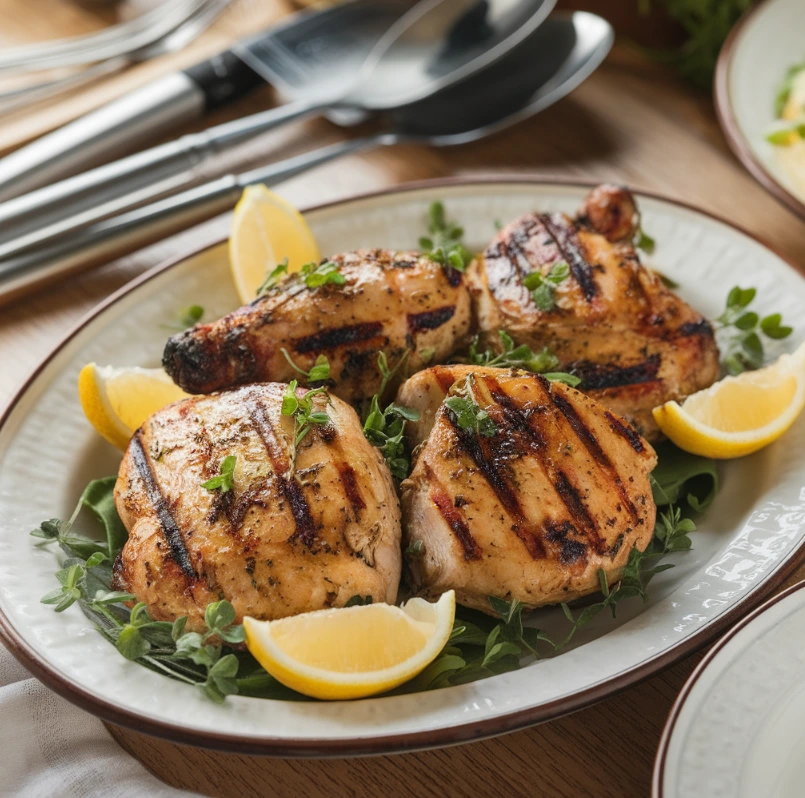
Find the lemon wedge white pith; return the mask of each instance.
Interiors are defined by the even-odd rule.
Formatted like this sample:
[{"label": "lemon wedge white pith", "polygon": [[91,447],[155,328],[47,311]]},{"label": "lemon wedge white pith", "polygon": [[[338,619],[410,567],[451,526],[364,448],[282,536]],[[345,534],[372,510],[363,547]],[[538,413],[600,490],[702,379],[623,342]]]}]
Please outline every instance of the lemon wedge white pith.
[{"label": "lemon wedge white pith", "polygon": [[247,303],[254,299],[258,289],[270,272],[287,258],[289,272],[298,271],[304,264],[320,261],[320,253],[313,235],[301,214],[285,200],[262,185],[246,187],[234,211],[229,242],[230,267],[236,289],[242,302]]},{"label": "lemon wedge white pith", "polygon": [[136,367],[117,368],[89,363],[81,370],[78,380],[79,398],[85,415],[95,429],[108,441],[121,449],[125,449],[134,431],[153,413],[171,403],[187,396],[162,369],[148,369]]},{"label": "lemon wedge white pith", "polygon": [[355,699],[390,690],[416,676],[440,653],[450,636],[455,616],[455,592],[447,591],[434,605],[416,597],[400,607],[384,604],[375,604],[317,611],[273,621],[261,621],[248,617],[244,618],[247,646],[266,671],[283,684],[303,694],[322,699]]},{"label": "lemon wedge white pith", "polygon": [[661,430],[679,447],[694,454],[721,459],[729,459],[744,456],[760,449],[778,439],[791,426],[805,406],[805,343],[793,353],[783,355],[774,363],[764,368],[746,372],[736,377],[726,377],[707,389],[689,396],[682,404],[672,401],[654,409],[654,417]]}]

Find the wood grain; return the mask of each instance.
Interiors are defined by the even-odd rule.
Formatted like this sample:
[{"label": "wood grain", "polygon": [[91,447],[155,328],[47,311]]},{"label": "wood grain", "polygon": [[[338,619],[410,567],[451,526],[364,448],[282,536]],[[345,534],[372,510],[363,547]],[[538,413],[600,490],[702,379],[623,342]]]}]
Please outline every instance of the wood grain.
[{"label": "wood grain", "polygon": [[[695,94],[670,74],[620,46],[598,73],[567,99],[536,118],[490,140],[446,152],[408,146],[345,159],[283,185],[280,192],[301,206],[411,180],[455,174],[523,173],[621,182],[690,202],[723,215],[769,241],[784,255],[805,266],[805,224],[776,202],[742,170],[728,150],[714,118],[710,98]],[[589,709],[539,727],[457,748],[388,757],[318,761],[263,759],[205,752],[153,739],[128,730],[110,729],[119,743],[166,782],[212,796],[300,796],[308,797],[534,795],[574,798],[578,796],[646,796],[660,732],[671,704],[699,657],[694,657]],[[140,271],[206,237],[210,241],[227,230],[225,217],[100,269],[47,288],[32,297],[0,311],[0,406],[9,398],[39,360],[89,308]],[[278,132],[239,153],[235,161],[245,163],[280,157],[341,137],[346,133],[320,119]],[[230,111],[237,115],[271,99],[266,92]],[[14,6],[22,15],[22,0],[0,0],[0,15]],[[804,568],[789,583],[805,576]]]}]

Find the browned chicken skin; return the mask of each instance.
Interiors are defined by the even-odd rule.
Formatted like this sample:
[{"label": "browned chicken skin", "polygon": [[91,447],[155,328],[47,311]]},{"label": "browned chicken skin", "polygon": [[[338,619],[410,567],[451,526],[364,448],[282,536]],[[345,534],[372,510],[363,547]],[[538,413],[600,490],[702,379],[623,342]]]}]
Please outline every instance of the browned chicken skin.
[{"label": "browned chicken skin", "polygon": [[[599,187],[588,198],[576,223],[564,214],[527,214],[505,227],[471,266],[469,277],[483,346],[499,347],[498,330],[506,330],[518,344],[527,344],[536,350],[546,347],[559,359],[561,369],[581,377],[580,389],[626,419],[651,441],[661,437],[651,414],[653,408],[671,399],[679,400],[712,384],[719,375],[718,354],[711,324],[667,288],[656,274],[642,266],[631,242],[639,220],[630,194],[622,189]],[[553,264],[567,262],[570,275],[556,287],[554,308],[540,310],[523,281],[532,271],[548,274]],[[601,228],[603,235],[589,228]]]},{"label": "browned chicken skin", "polygon": [[[570,600],[599,590],[598,570],[603,568],[610,583],[617,580],[633,546],[643,551],[652,538],[656,511],[648,476],[657,462],[653,449],[627,423],[579,391],[527,372],[475,367],[469,377],[470,396],[491,418],[497,428],[491,438],[460,427],[451,411],[441,404],[428,439],[419,450],[412,474],[401,486],[405,547],[422,540],[421,554],[408,560],[413,590],[425,597],[435,597],[453,588],[460,603],[491,613],[487,597],[516,598],[531,608]],[[468,389],[467,375],[452,388]]]},{"label": "browned chicken skin", "polygon": [[[121,465],[114,500],[130,536],[115,566],[114,588],[131,591],[157,621],[188,615],[188,630],[202,629],[205,605],[224,598],[233,603],[239,620],[245,615],[267,620],[344,604],[352,597],[371,595],[375,601],[395,602],[401,568],[399,507],[391,477],[377,450],[365,440],[359,419],[352,409],[336,397],[318,397],[316,410],[325,410],[332,419],[328,425],[314,426],[300,444],[293,464],[293,418],[280,415],[284,384],[257,384],[219,394],[180,401],[156,413],[135,433]],[[204,489],[201,484],[217,474],[224,456],[235,455],[234,488],[227,492]]]},{"label": "browned chicken skin", "polygon": [[371,397],[377,390],[381,379],[377,366],[377,354],[383,350],[392,365],[410,349],[407,366],[412,371],[446,359],[468,336],[471,321],[470,296],[461,273],[444,267],[417,253],[369,250],[333,256],[346,283],[342,285],[330,284],[308,289],[299,275],[293,275],[255,301],[212,323],[198,325],[169,339],[162,361],[167,371],[182,388],[191,393],[204,393],[239,384],[266,380],[287,381],[298,376],[281,352],[284,347],[296,365],[308,371],[321,353],[329,358],[333,392],[347,402]]}]

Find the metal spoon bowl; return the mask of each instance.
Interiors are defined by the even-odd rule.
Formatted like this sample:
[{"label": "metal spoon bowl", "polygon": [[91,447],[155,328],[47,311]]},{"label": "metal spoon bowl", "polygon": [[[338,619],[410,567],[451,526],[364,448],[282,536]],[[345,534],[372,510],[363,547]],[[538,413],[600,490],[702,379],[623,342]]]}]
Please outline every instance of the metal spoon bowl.
[{"label": "metal spoon bowl", "polygon": [[[465,144],[499,132],[549,107],[578,86],[600,65],[615,40],[611,26],[600,17],[586,12],[555,14],[529,40],[529,46],[520,50],[518,71],[501,80],[502,75],[486,74],[450,91],[455,93],[430,100],[434,105],[415,104],[392,115],[388,129],[373,136],[341,142],[270,166],[262,167],[240,175],[229,175],[178,195],[71,232],[43,248],[29,249],[13,242],[0,246],[0,298],[44,277],[119,256],[232,208],[246,186],[258,183],[272,185],[344,155],[402,143],[416,143],[439,147]],[[438,111],[439,99],[453,111]]]}]

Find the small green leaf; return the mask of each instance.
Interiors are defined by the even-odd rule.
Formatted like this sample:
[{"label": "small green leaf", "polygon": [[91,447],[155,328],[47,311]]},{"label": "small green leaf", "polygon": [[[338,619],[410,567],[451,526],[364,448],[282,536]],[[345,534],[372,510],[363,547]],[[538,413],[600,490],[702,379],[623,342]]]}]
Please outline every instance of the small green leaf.
[{"label": "small green leaf", "polygon": [[550,381],[560,382],[574,388],[579,385],[582,380],[578,377],[572,374],[563,372],[548,372],[543,374],[544,377]]},{"label": "small green leaf", "polygon": [[741,330],[752,330],[757,324],[759,319],[758,314],[750,311],[743,314],[733,323],[735,327]]},{"label": "small green leaf", "polygon": [[171,636],[174,642],[178,641],[183,635],[188,620],[188,616],[183,616],[176,619],[172,625]]},{"label": "small green leaf", "polygon": [[117,649],[125,658],[132,661],[144,656],[150,651],[151,645],[142,635],[139,629],[135,626],[127,623],[121,630],[117,642]]},{"label": "small green leaf", "polygon": [[288,272],[288,261],[287,256],[283,261],[274,268],[266,277],[264,281],[258,288],[256,294],[258,298],[264,295],[272,288],[278,285],[280,281]]},{"label": "small green leaf", "polygon": [[205,611],[205,622],[210,630],[214,630],[221,629],[231,624],[235,621],[236,615],[235,609],[229,601],[222,600],[208,605]]},{"label": "small green leaf", "polygon": [[650,255],[654,253],[656,246],[655,240],[644,231],[641,226],[637,231],[634,242],[635,246]]},{"label": "small green leaf", "polygon": [[219,475],[215,476],[200,485],[208,491],[219,490],[222,494],[234,489],[234,471],[237,459],[234,454],[224,457],[220,465],[220,471]]},{"label": "small green leaf", "polygon": [[198,304],[194,304],[183,310],[180,316],[180,323],[185,328],[193,327],[201,320],[204,314],[204,308]]},{"label": "small green leaf", "polygon": [[373,600],[371,595],[362,596],[358,595],[354,595],[345,603],[345,607],[368,605],[372,604]]}]

